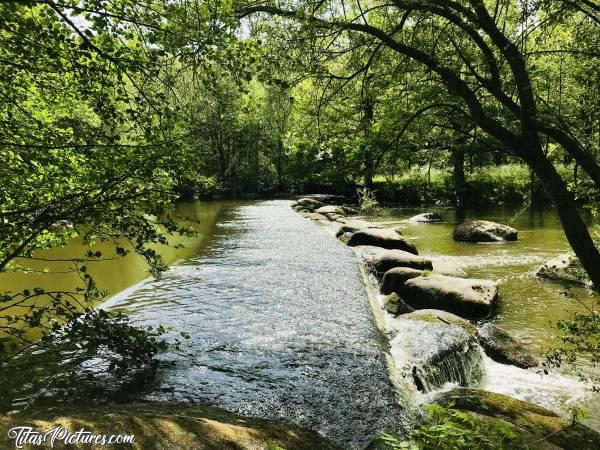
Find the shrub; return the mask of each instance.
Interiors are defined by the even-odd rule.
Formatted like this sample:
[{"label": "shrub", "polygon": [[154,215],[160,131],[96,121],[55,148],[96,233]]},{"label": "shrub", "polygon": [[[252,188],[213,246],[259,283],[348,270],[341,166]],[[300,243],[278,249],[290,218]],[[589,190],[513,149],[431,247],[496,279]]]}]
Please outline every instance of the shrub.
[{"label": "shrub", "polygon": [[429,422],[418,427],[411,440],[404,440],[391,433],[384,433],[368,448],[383,450],[416,449],[465,450],[476,449],[480,450],[511,449],[523,448],[522,443],[514,429],[513,425],[503,420],[488,418],[479,418],[467,412],[453,409],[449,409],[434,404],[424,407],[429,417]]}]

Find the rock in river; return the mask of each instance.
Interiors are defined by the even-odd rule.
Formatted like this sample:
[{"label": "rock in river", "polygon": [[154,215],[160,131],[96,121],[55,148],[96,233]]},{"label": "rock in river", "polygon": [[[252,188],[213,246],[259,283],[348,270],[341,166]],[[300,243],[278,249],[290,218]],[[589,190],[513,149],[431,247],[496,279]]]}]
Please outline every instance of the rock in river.
[{"label": "rock in river", "polygon": [[[528,448],[539,449],[561,449],[594,450],[600,448],[600,433],[595,431],[576,421],[562,417],[551,411],[536,405],[500,394],[478,389],[457,388],[439,395],[433,400],[438,404],[456,409],[475,413],[479,419],[501,419],[514,425],[514,430],[523,444],[524,449],[526,443]],[[514,448],[520,448],[516,444]]]},{"label": "rock in river", "polygon": [[535,271],[535,275],[539,277],[560,281],[583,284],[588,284],[589,280],[579,261],[575,255],[570,253],[566,253],[560,255],[545,262]]},{"label": "rock in river", "polygon": [[438,214],[433,212],[426,212],[428,213],[423,213],[412,217],[408,219],[408,222],[415,223],[438,223],[442,221],[442,217]]},{"label": "rock in river", "polygon": [[399,291],[402,286],[404,285],[407,280],[421,276],[424,271],[407,267],[397,267],[386,271],[382,279],[380,292],[383,294],[388,294]]},{"label": "rock in river", "polygon": [[[355,219],[356,220],[349,220],[342,225],[336,233],[336,238],[346,233],[353,233],[359,230],[367,228],[380,228],[380,226],[376,224],[367,221]],[[339,219],[336,220],[339,221]]]},{"label": "rock in river", "polygon": [[432,308],[445,310],[468,318],[483,318],[490,315],[493,304],[497,297],[497,284],[490,280],[456,278],[437,274],[429,274],[425,276],[421,276],[410,279],[401,286],[398,293],[408,304],[416,309]]},{"label": "rock in river", "polygon": [[370,228],[368,229],[362,229],[355,232],[351,235],[347,245],[352,246],[362,246],[360,245],[376,246],[388,249],[394,249],[403,250],[415,254],[419,254],[415,246],[396,231],[391,229],[378,229]]},{"label": "rock in river", "polygon": [[507,332],[501,328],[488,322],[480,328],[478,332],[480,343],[490,358],[504,364],[511,364],[523,368],[537,367],[539,364],[539,359],[527,349],[523,342],[513,337]]},{"label": "rock in river", "polygon": [[382,274],[387,272],[392,269],[398,267],[406,267],[421,270],[432,270],[433,268],[431,260],[402,250],[386,250],[374,254],[373,256],[367,259],[369,265],[373,268],[375,272]]},{"label": "rock in river", "polygon": [[313,210],[321,207],[325,204],[313,198],[302,198],[297,201],[297,204],[304,207],[308,209],[312,209]]},{"label": "rock in river", "polygon": [[396,316],[399,315],[414,312],[415,310],[404,302],[397,294],[393,293],[386,296],[383,301],[384,309],[389,313]]},{"label": "rock in river", "polygon": [[388,328],[391,335],[391,352],[397,367],[402,375],[413,380],[419,390],[427,392],[441,387],[450,382],[465,386],[477,384],[482,376],[482,355],[473,326],[465,320],[446,312],[433,310],[424,310],[405,314],[388,321]]},{"label": "rock in river", "polygon": [[466,242],[471,242],[475,243],[480,242],[492,242],[513,241],[517,240],[518,231],[511,227],[493,222],[481,220],[476,220],[474,221],[465,222],[457,226],[453,233],[453,238],[455,241]]}]

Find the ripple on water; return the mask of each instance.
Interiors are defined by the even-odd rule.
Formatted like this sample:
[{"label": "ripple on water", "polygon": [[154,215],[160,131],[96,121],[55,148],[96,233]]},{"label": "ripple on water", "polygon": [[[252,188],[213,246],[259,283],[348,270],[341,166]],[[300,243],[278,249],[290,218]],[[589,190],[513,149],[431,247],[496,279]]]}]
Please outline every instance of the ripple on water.
[{"label": "ripple on water", "polygon": [[159,369],[157,384],[142,395],[144,399],[184,401],[216,405],[250,415],[283,420],[313,429],[349,447],[362,447],[379,431],[389,428],[401,429],[407,407],[398,396],[388,377],[382,338],[374,323],[359,270],[353,253],[331,236],[293,212],[285,201],[270,201],[243,206],[231,211],[228,220],[222,222],[204,255],[189,260],[165,274],[160,281],[148,281],[112,304],[112,308],[129,311],[137,323],[170,325],[172,339],[182,330],[192,335],[179,350],[165,354],[162,358],[173,363]]}]

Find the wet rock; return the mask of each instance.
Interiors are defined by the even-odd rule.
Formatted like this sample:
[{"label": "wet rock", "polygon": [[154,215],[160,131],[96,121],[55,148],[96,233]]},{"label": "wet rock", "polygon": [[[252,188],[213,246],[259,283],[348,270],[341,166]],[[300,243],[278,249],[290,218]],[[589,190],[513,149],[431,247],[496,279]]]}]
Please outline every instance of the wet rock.
[{"label": "wet rock", "polygon": [[487,323],[480,328],[478,333],[479,337],[479,341],[488,356],[498,362],[505,364],[511,364],[523,368],[537,367],[539,364],[539,360],[532,352],[528,350],[524,343],[513,337],[507,332],[501,328],[491,323]]},{"label": "wet rock", "polygon": [[409,222],[414,223],[438,223],[442,221],[442,217],[438,214],[434,212],[428,212],[417,215],[416,215],[408,219]]},{"label": "wet rock", "polygon": [[398,267],[406,267],[421,270],[433,270],[432,262],[427,258],[416,255],[403,250],[385,250],[385,251],[377,253],[367,259],[370,267],[376,272],[380,274],[386,273],[391,269]]},{"label": "wet rock", "polygon": [[327,217],[321,214],[316,213],[312,212],[304,212],[306,213],[302,213],[303,217],[309,219],[317,221],[323,221],[328,222],[328,221]]},{"label": "wet rock", "polygon": [[396,267],[386,272],[383,276],[380,290],[382,294],[390,294],[398,291],[404,284],[408,280],[422,275],[423,271],[407,267]]},{"label": "wet rock", "polygon": [[[367,221],[354,219],[355,220],[349,220],[342,225],[336,233],[336,236],[339,236],[347,232],[353,233],[359,230],[367,228],[379,228],[378,225]],[[340,221],[337,218],[336,221]]]},{"label": "wet rock", "polygon": [[589,284],[589,279],[578,259],[574,254],[568,253],[564,253],[543,263],[535,272],[536,276],[553,280],[581,284]]},{"label": "wet rock", "polygon": [[504,420],[514,425],[516,431],[524,443],[535,443],[535,446],[530,448],[546,448],[579,449],[591,450],[600,448],[600,434],[582,424],[560,416],[551,411],[536,405],[500,394],[472,388],[457,388],[449,391],[442,393],[435,398],[435,402],[443,406],[470,412],[477,414],[477,417],[499,419]]},{"label": "wet rock", "polygon": [[405,316],[404,318],[412,320],[418,320],[431,323],[442,323],[460,326],[472,336],[477,338],[477,328],[470,322],[454,314],[445,311],[434,309],[423,309],[421,310],[416,310],[409,315]]},{"label": "wet rock", "polygon": [[311,198],[308,198],[304,197],[305,198],[302,198],[297,201],[298,205],[302,206],[308,209],[314,210],[324,206],[324,203],[315,199]]},{"label": "wet rock", "polygon": [[316,213],[324,214],[325,215],[330,213],[334,213],[339,215],[340,216],[345,216],[345,212],[344,211],[341,207],[332,205],[326,205],[328,206],[323,206],[315,210]]},{"label": "wet rock", "polygon": [[384,298],[384,309],[389,313],[396,316],[398,315],[410,313],[416,311],[404,302],[396,293],[392,293]]},{"label": "wet rock", "polygon": [[471,386],[480,382],[482,375],[482,353],[473,332],[468,331],[464,323],[452,323],[461,319],[457,317],[451,321],[448,316],[442,316],[440,312],[423,312],[415,311],[388,321],[388,328],[391,335],[391,352],[399,372],[404,376],[411,379],[419,390],[427,392],[437,389],[450,382],[463,386]]},{"label": "wet rock", "polygon": [[518,231],[511,227],[493,222],[481,220],[476,220],[474,221],[465,222],[457,226],[453,233],[453,238],[455,241],[466,242],[471,242],[475,243],[480,242],[492,242],[513,241],[517,240]]},{"label": "wet rock", "polygon": [[350,221],[351,220],[345,217],[339,217],[336,219],[336,223],[337,222],[344,224]]},{"label": "wet rock", "polygon": [[467,278],[468,276],[466,272],[457,264],[453,262],[449,261],[433,261],[433,272],[443,275],[460,278]]},{"label": "wet rock", "polygon": [[365,245],[376,246],[388,249],[394,249],[403,250],[415,254],[419,254],[415,246],[396,231],[391,229],[380,229],[370,228],[368,229],[362,229],[353,233],[348,242],[348,246],[358,246]]},{"label": "wet rock", "polygon": [[497,284],[490,280],[456,278],[437,274],[429,274],[426,276],[422,276],[410,279],[401,286],[398,293],[408,304],[416,309],[425,309],[429,308],[445,310],[466,318],[483,318],[489,316],[497,296]]}]

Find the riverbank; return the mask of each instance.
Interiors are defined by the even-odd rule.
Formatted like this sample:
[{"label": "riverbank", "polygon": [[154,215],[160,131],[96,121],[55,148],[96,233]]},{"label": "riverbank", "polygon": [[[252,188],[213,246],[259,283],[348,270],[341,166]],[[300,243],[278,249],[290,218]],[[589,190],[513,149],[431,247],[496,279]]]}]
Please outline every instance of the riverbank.
[{"label": "riverbank", "polygon": [[[337,445],[314,432],[305,430],[291,425],[238,415],[222,409],[202,406],[157,402],[153,403],[116,404],[97,406],[64,406],[46,409],[35,409],[19,413],[0,416],[0,447],[5,448],[15,448],[15,441],[10,439],[8,432],[12,427],[31,426],[37,431],[43,432],[59,427],[64,427],[73,432],[83,429],[94,434],[111,435],[134,435],[134,444],[111,445],[110,448],[125,448],[133,450],[164,450],[168,449],[203,450],[253,450],[278,450],[285,449],[312,450],[316,449],[329,450],[340,449]],[[106,445],[84,445],[75,446],[79,449],[92,450],[107,449]],[[53,448],[73,448],[73,445],[63,445],[59,442]],[[24,449],[40,448],[40,446],[25,445]]]}]

